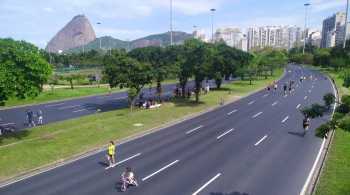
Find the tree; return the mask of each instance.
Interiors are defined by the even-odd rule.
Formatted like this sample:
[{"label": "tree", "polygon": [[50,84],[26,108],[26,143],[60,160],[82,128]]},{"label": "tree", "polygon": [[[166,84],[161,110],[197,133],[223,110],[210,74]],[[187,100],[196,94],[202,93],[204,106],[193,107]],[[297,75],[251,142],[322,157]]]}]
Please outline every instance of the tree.
[{"label": "tree", "polygon": [[74,89],[74,81],[80,80],[84,78],[85,78],[85,76],[80,74],[69,74],[67,75],[62,75],[61,74],[60,79],[68,81],[72,90]]},{"label": "tree", "polygon": [[129,89],[128,94],[130,107],[132,108],[143,87],[146,85],[151,83],[152,79],[152,75],[151,66],[146,63],[142,63],[132,58],[128,57],[126,53],[122,51],[114,50],[111,55],[106,55],[103,62],[105,67],[103,72],[111,88],[119,87],[121,88],[128,87]]},{"label": "tree", "polygon": [[330,108],[330,107],[335,101],[335,97],[332,93],[328,93],[324,95],[323,98],[325,105],[329,110]]},{"label": "tree", "polygon": [[320,49],[316,50],[314,56],[314,60],[313,64],[316,66],[321,66],[326,67],[330,65],[330,57],[331,57],[329,49],[325,48]]},{"label": "tree", "polygon": [[192,67],[191,68],[195,81],[195,86],[196,102],[199,102],[199,94],[202,86],[202,82],[208,75],[209,77],[209,69],[212,62],[212,56],[213,52],[209,47],[208,45],[196,39],[190,39],[185,42],[184,48],[185,47],[186,62],[186,66]]},{"label": "tree", "polygon": [[324,113],[327,109],[323,106],[318,104],[312,104],[311,107],[307,107],[300,111],[302,112],[304,116],[307,116],[313,118],[322,117]]},{"label": "tree", "polygon": [[157,88],[157,92],[159,99],[161,99],[162,89],[162,85],[161,83],[171,74],[172,70],[173,69],[172,64],[169,63],[168,58],[168,50],[165,48],[158,47],[154,46],[149,46],[151,47],[138,48],[131,51],[128,55],[133,58],[136,59],[141,62],[145,63],[149,63],[152,67],[152,74],[153,78],[157,85],[156,90]]},{"label": "tree", "polygon": [[34,97],[38,95],[42,90],[43,84],[47,82],[48,79],[52,72],[52,68],[47,62],[41,54],[38,48],[31,44],[23,41],[15,41],[11,39],[0,39],[0,105],[4,105],[6,100],[10,98],[14,98],[23,99],[27,97]]}]

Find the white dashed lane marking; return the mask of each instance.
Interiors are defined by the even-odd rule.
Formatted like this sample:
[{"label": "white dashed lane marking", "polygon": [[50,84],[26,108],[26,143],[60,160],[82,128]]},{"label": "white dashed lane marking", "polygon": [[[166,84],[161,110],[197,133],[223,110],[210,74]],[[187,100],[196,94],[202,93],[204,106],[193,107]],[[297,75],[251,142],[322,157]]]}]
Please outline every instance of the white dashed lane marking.
[{"label": "white dashed lane marking", "polygon": [[280,122],[285,123],[289,118],[289,116],[287,116]]},{"label": "white dashed lane marking", "polygon": [[201,125],[193,129],[186,132],[186,134],[189,134],[194,132],[202,128],[204,126]]},{"label": "white dashed lane marking", "polygon": [[217,137],[217,141],[218,140],[224,136],[232,132],[233,131],[235,130],[233,129],[231,129],[222,134]]},{"label": "white dashed lane marking", "polygon": [[252,116],[252,118],[255,118],[264,113],[262,112],[260,112]]},{"label": "white dashed lane marking", "polygon": [[236,109],[228,113],[227,114],[227,115],[231,115],[239,110]]},{"label": "white dashed lane marking", "polygon": [[254,146],[257,146],[262,142],[269,136],[266,135],[259,140],[259,141],[254,144]]}]

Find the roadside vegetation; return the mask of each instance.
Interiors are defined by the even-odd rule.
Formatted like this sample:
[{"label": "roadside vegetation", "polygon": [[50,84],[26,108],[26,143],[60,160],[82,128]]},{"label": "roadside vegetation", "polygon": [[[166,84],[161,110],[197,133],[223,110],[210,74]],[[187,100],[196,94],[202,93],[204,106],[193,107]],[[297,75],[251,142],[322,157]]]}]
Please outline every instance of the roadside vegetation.
[{"label": "roadside vegetation", "polygon": [[[264,88],[282,75],[284,66],[287,62],[287,53],[281,50],[265,49],[250,54],[227,46],[223,43],[208,44],[192,38],[181,45],[166,47],[150,47],[138,49],[128,52],[124,50],[113,50],[108,53],[97,53],[92,51],[85,54],[74,54],[68,55],[48,54],[27,43],[31,48],[28,52],[36,53],[45,66],[45,75],[39,74],[41,81],[41,85],[32,84],[38,93],[26,93],[19,95],[11,88],[5,89],[11,92],[0,97],[1,102],[15,105],[13,98],[25,102],[30,98],[37,98],[34,103],[60,98],[83,95],[92,93],[105,93],[108,88],[91,88],[87,91],[74,85],[81,80],[85,80],[87,76],[83,77],[75,72],[69,73],[51,74],[52,69],[68,67],[74,63],[83,66],[93,63],[99,64],[102,69],[98,84],[106,83],[114,90],[127,90],[130,108],[134,107],[142,89],[154,84],[158,90],[156,101],[163,101],[159,98],[162,94],[161,86],[175,78],[179,84],[177,89],[183,89],[183,93],[174,99],[162,103],[161,107],[157,109],[122,109],[114,111],[96,114],[76,119],[51,124],[11,134],[7,134],[0,137],[0,180],[64,159],[101,147],[111,139],[118,141],[125,138],[198,112],[212,108],[224,102],[235,100],[256,90]],[[51,97],[45,94],[51,91],[43,92],[43,86],[57,83],[57,80],[69,83],[69,88],[57,93]],[[216,88],[207,93],[203,93],[202,82],[210,79],[215,80]],[[24,71],[18,71],[23,75],[11,75],[9,67],[4,66],[5,79],[14,79],[31,73]],[[6,57],[8,63],[23,69],[23,64],[18,62],[6,53],[4,49],[0,55]],[[226,84],[222,81],[239,76],[241,80]],[[0,43],[25,44],[9,39],[3,39]],[[194,79],[195,89],[188,88],[187,82]],[[60,91],[60,89],[52,88],[52,92]],[[137,123],[142,124],[140,127],[133,125]],[[67,93],[68,89],[75,92]],[[17,59],[23,57],[18,55]]]},{"label": "roadside vegetation", "polygon": [[[299,63],[310,65],[330,76],[334,80],[341,98],[333,118],[333,120],[319,127],[316,131],[316,136],[323,137],[327,136],[330,130],[335,129],[334,133],[334,138],[331,144],[328,155],[315,191],[315,195],[327,195],[331,194],[337,195],[350,194],[350,187],[349,183],[350,179],[350,93],[349,89],[350,85],[350,43],[348,40],[346,49],[340,47],[336,47],[327,49],[321,48],[323,49],[316,48],[309,45],[306,48],[306,53],[302,55],[301,48],[295,48],[289,52],[289,56],[290,60]],[[308,112],[313,108],[309,108]]]},{"label": "roadside vegetation", "polygon": [[[52,124],[36,128],[16,134],[0,138],[0,181],[10,177],[51,163],[70,158],[75,155],[80,154],[95,149],[100,148],[110,140],[116,140],[117,142],[127,137],[144,132],[152,128],[161,126],[177,119],[185,118],[192,114],[218,106],[222,98],[226,102],[235,100],[262,88],[281,77],[283,70],[282,68],[277,68],[272,76],[267,79],[263,77],[254,77],[253,85],[249,83],[249,80],[239,81],[222,85],[221,89],[214,89],[207,94],[202,96],[200,103],[195,103],[195,96],[189,99],[177,98],[167,103],[163,103],[160,108],[148,110],[142,109],[137,109],[132,112],[128,109],[122,109],[110,112],[96,114],[80,118]],[[141,127],[133,126],[137,123],[142,124]]]}]

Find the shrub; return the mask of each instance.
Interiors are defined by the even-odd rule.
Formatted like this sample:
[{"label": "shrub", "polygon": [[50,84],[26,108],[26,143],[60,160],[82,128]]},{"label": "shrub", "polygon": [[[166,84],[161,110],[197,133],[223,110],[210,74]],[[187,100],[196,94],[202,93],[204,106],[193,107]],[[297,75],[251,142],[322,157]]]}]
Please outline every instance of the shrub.
[{"label": "shrub", "polygon": [[322,125],[316,129],[315,134],[316,136],[322,138],[326,137],[327,133],[331,130],[331,127],[329,123],[327,123]]},{"label": "shrub", "polygon": [[348,105],[350,108],[350,96],[348,95],[344,95],[343,97],[342,95],[341,101],[342,103]]},{"label": "shrub", "polygon": [[345,117],[339,121],[339,127],[346,131],[350,131],[350,116],[347,116]]},{"label": "shrub", "polygon": [[336,112],[344,114],[346,114],[350,112],[350,106],[346,104],[343,103],[341,104],[336,108]]},{"label": "shrub", "polygon": [[344,113],[335,112],[333,116],[333,120],[337,121],[343,118],[345,115]]},{"label": "shrub", "polygon": [[332,93],[328,93],[324,95],[323,98],[325,105],[328,109],[329,109],[331,105],[335,102],[335,97]]},{"label": "shrub", "polygon": [[306,116],[313,118],[322,117],[324,113],[327,109],[323,106],[318,104],[314,104],[310,107],[306,107],[301,111],[305,117]]}]

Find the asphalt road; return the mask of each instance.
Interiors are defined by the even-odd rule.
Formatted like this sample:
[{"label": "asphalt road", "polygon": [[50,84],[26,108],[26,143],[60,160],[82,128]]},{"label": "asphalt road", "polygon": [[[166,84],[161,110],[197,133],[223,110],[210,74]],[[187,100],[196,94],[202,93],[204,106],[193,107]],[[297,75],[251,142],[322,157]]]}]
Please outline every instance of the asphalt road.
[{"label": "asphalt road", "polygon": [[139,186],[130,188],[123,194],[136,195],[184,195],[188,194],[229,195],[294,195],[299,194],[309,174],[321,145],[322,140],[314,136],[314,129],[322,123],[329,119],[330,115],[317,119],[312,120],[310,129],[304,136],[302,128],[302,116],[299,109],[317,102],[322,104],[322,97],[325,93],[333,92],[332,83],[319,73],[299,68],[298,66],[290,66],[285,76],[280,83],[292,80],[298,80],[301,75],[308,76],[313,75],[313,80],[308,79],[302,83],[296,82],[296,89],[291,95],[283,96],[280,87],[277,92],[260,91],[250,96],[210,112],[154,133],[123,144],[117,147],[117,159],[119,163],[116,167],[106,170],[104,151],[74,162],[0,188],[0,195],[20,195],[24,194],[47,195],[55,195],[122,194],[118,189],[120,175],[126,166],[130,166],[134,169],[139,181]]},{"label": "asphalt road", "polygon": [[[26,124],[26,110],[31,110],[35,113],[39,110],[43,111],[44,124],[76,118],[96,113],[98,111],[105,112],[127,107],[128,105],[127,92],[117,92],[110,95],[100,95],[81,98],[74,99],[70,100],[58,101],[53,103],[49,103],[37,105],[27,106],[23,106],[15,108],[4,109],[0,110],[0,117],[3,121],[4,124],[15,124],[16,130],[28,128]],[[177,84],[168,84],[163,86],[163,98],[173,96],[173,92]],[[155,88],[148,88],[143,90],[144,94],[144,98],[150,98],[155,96],[156,92]],[[190,81],[188,84],[188,88],[194,89],[194,82]],[[209,81],[209,85],[212,87],[216,85],[212,82],[214,81]]]}]

